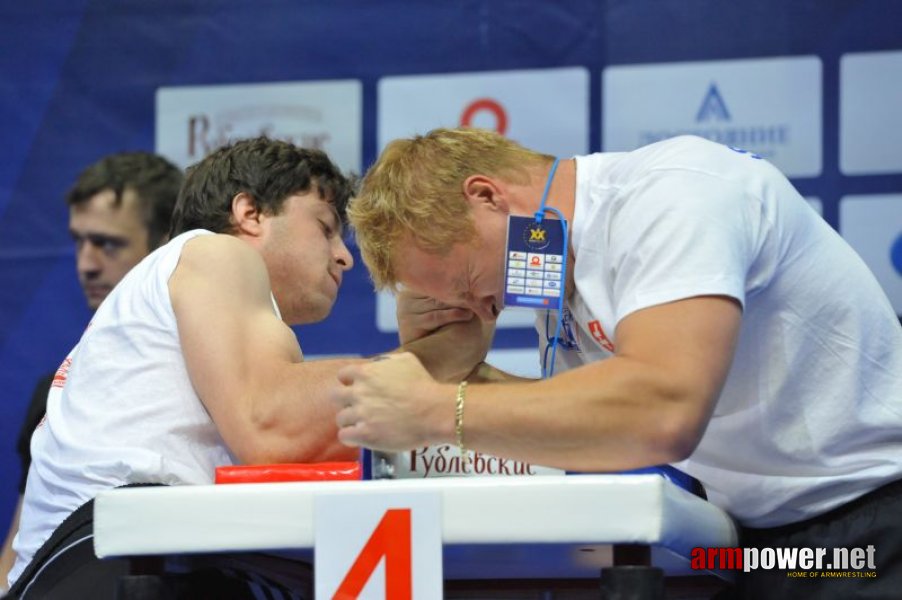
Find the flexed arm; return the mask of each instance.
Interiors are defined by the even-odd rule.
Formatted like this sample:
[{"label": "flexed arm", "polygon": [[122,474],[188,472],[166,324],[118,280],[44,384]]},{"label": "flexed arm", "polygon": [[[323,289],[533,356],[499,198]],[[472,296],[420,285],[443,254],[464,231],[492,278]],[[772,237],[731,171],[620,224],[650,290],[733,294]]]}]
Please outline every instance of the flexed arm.
[{"label": "flexed arm", "polygon": [[353,363],[355,359],[305,362],[293,331],[275,315],[272,304],[269,279],[262,257],[244,242],[230,235],[200,236],[186,243],[179,264],[170,279],[169,286],[181,343],[191,381],[228,447],[243,463],[304,462],[353,459],[358,453],[337,443],[334,410],[326,398],[327,385],[340,367]]}]

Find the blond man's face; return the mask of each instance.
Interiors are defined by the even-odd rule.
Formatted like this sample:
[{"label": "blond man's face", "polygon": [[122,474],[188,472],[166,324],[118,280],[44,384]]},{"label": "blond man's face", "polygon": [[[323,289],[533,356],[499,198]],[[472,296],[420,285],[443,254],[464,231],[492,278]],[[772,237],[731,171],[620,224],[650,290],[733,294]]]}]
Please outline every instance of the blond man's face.
[{"label": "blond man's face", "polygon": [[420,295],[428,296],[451,306],[467,308],[484,321],[494,321],[503,307],[504,237],[499,238],[488,228],[477,226],[477,238],[470,243],[456,244],[446,255],[438,255],[424,251],[411,241],[404,243],[397,253],[397,277],[402,286]]}]

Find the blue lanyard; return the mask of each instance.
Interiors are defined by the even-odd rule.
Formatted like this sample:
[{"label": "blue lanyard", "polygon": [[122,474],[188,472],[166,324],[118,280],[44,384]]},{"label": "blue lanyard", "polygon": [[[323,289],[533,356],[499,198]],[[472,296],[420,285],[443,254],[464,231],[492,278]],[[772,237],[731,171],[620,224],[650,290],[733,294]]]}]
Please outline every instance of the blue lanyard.
[{"label": "blue lanyard", "polygon": [[[540,224],[544,218],[546,211],[555,214],[558,218],[562,228],[563,249],[561,275],[562,286],[557,308],[557,320],[555,332],[543,354],[542,367],[542,378],[547,378],[553,375],[557,347],[560,343],[560,337],[563,320],[564,297],[566,289],[568,257],[568,249],[569,245],[567,223],[563,215],[558,209],[551,207],[546,207],[549,191],[559,163],[559,159],[555,158],[549,173],[541,200],[539,209],[535,214],[536,223]],[[548,361],[548,348],[551,348],[550,369]],[[547,317],[546,319],[546,340],[547,336]]]}]

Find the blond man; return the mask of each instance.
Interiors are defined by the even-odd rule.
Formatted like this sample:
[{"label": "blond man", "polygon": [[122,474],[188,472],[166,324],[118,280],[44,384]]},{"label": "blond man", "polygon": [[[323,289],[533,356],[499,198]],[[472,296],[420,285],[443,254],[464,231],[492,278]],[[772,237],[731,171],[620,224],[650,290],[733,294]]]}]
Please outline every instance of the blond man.
[{"label": "blond man", "polygon": [[[468,311],[491,327],[509,290],[505,272],[509,215],[534,216],[547,185],[547,204],[564,216],[569,240],[563,295],[571,336],[566,347],[556,348],[556,375],[538,382],[506,381],[505,374],[447,352],[455,371],[472,371],[472,385],[438,382],[412,355],[400,354],[381,362],[344,368],[333,389],[340,439],[347,444],[399,451],[431,443],[453,443],[500,456],[579,471],[617,471],[670,462],[704,482],[712,501],[729,511],[743,527],[744,545],[878,547],[877,570],[899,572],[901,525],[887,516],[879,523],[870,517],[902,502],[902,334],[891,306],[872,274],[850,248],[811,208],[778,170],[754,154],[685,135],[626,153],[604,153],[561,160],[554,174],[554,160],[487,131],[441,130],[390,144],[368,173],[349,213],[365,261],[378,287],[401,287],[403,329],[429,340],[431,327],[457,327]],[[862,584],[879,596],[890,582],[810,583],[800,590],[783,573],[754,573],[742,581],[738,593],[753,597],[846,597]],[[557,311],[537,319],[542,347],[556,329]],[[470,344],[485,349],[487,337],[473,334]]]}]

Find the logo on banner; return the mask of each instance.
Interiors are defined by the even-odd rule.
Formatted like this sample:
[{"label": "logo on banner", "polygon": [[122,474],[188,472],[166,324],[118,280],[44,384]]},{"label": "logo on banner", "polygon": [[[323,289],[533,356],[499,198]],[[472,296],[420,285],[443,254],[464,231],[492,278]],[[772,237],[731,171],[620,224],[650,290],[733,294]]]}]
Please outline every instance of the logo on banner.
[{"label": "logo on banner", "polygon": [[822,168],[822,63],[816,55],[783,57],[614,66],[605,68],[603,75],[603,149],[609,151],[626,151],[682,135],[698,136],[726,146],[746,149],[770,160],[788,176],[818,176]]},{"label": "logo on banner", "polygon": [[186,154],[192,162],[200,160],[214,151],[236,139],[263,136],[282,140],[303,147],[324,150],[331,137],[331,133],[322,127],[323,113],[314,107],[269,105],[264,104],[254,106],[250,105],[218,112],[199,112],[191,114],[187,117],[187,126],[188,132]]},{"label": "logo on banner", "polygon": [[[377,103],[377,147],[379,151],[396,138],[407,138],[414,133],[425,133],[438,127],[471,127],[493,131],[543,153],[556,156],[572,156],[589,152],[589,88],[590,76],[585,67],[559,68],[424,74],[386,77],[379,80]],[[556,115],[554,127],[543,126],[549,113]]]},{"label": "logo on banner", "polygon": [[157,89],[156,104],[156,150],[180,166],[186,167],[199,161],[219,148],[236,140],[264,136],[285,141],[302,147],[323,150],[344,170],[356,171],[360,170],[362,102],[360,81],[349,80],[322,82],[289,82],[173,87]]},{"label": "logo on banner", "polygon": [[389,509],[384,515],[341,582],[333,596],[333,600],[353,600],[358,598],[381,560],[385,560],[385,598],[391,600],[412,600],[411,521],[411,509]]},{"label": "logo on banner", "polygon": [[599,344],[606,350],[613,353],[615,350],[614,344],[608,339],[599,320],[593,320],[588,323],[589,330],[593,338]]},{"label": "logo on banner", "polygon": [[781,148],[786,147],[789,143],[791,129],[789,124],[779,122],[744,125],[733,125],[733,118],[722,93],[716,83],[712,82],[702,98],[694,120],[699,125],[695,127],[639,131],[640,146],[681,135],[696,135],[733,148],[755,148],[756,158],[773,157]]},{"label": "logo on banner", "polygon": [[712,82],[696,116],[696,122],[701,122],[713,119],[721,121],[730,121],[730,113],[715,83]]},{"label": "logo on banner", "polygon": [[494,127],[481,127],[484,129],[492,129],[503,136],[506,132],[508,127],[508,118],[507,113],[504,108],[498,101],[488,98],[480,98],[468,104],[465,108],[461,115],[460,121],[460,125],[464,127],[480,127],[479,125],[473,125],[474,119],[479,115],[486,113],[490,115],[494,120]]}]

